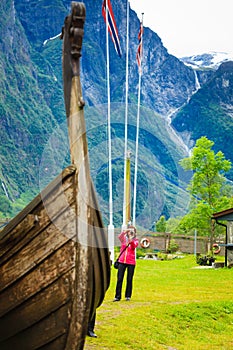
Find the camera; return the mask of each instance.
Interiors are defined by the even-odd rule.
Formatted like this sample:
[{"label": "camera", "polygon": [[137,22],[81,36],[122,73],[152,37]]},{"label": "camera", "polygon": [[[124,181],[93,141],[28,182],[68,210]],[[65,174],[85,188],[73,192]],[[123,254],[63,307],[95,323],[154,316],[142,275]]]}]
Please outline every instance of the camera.
[{"label": "camera", "polygon": [[134,229],[129,229],[129,231],[127,233],[128,237],[134,237],[135,235]]}]

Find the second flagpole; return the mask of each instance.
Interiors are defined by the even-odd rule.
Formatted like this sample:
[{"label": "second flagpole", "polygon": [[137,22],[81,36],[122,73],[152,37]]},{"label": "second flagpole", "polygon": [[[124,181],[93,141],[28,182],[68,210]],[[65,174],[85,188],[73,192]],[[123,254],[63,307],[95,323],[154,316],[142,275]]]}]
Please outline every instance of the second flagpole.
[{"label": "second flagpole", "polygon": [[134,184],[133,209],[133,224],[135,227],[136,221],[136,203],[137,185],[137,181],[138,161],[138,153],[139,135],[139,131],[140,111],[140,107],[141,87],[142,67],[142,63],[143,45],[143,17],[144,13],[142,13],[142,19],[140,25],[140,29],[139,33],[140,39],[138,53],[138,61],[139,77],[138,92],[138,96],[137,117],[137,121],[136,138],[136,142],[135,163]]},{"label": "second flagpole", "polygon": [[112,185],[112,158],[111,137],[111,110],[110,105],[111,107],[110,98],[110,73],[109,52],[109,44],[108,25],[109,27],[108,18],[108,1],[106,1],[106,46],[107,74],[107,88],[108,110],[108,151],[109,173],[109,218],[108,233],[108,237],[110,254],[110,258],[113,262],[114,260],[114,235],[113,214],[113,206]]},{"label": "second flagpole", "polygon": [[127,179],[126,180],[127,174],[127,164],[128,144],[127,145],[128,137],[128,75],[129,55],[129,1],[127,0],[127,24],[126,37],[127,35],[126,42],[126,84],[125,105],[125,137],[124,158],[124,188],[123,209],[123,217],[122,230],[126,229],[128,223],[127,220],[127,183],[126,185]]}]

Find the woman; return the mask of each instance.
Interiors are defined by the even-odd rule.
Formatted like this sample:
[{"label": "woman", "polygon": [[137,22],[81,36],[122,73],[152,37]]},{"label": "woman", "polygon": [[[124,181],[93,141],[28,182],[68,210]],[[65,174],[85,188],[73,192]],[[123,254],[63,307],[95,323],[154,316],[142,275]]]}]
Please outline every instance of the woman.
[{"label": "woman", "polygon": [[136,237],[136,229],[134,226],[130,226],[127,230],[123,231],[118,237],[121,243],[121,248],[120,253],[122,252],[119,259],[119,264],[117,278],[117,283],[116,288],[115,297],[113,301],[120,301],[121,299],[122,285],[126,268],[127,270],[127,280],[125,293],[125,297],[128,302],[131,298],[132,292],[133,278],[136,262],[136,252],[135,250],[138,245],[138,240]]}]

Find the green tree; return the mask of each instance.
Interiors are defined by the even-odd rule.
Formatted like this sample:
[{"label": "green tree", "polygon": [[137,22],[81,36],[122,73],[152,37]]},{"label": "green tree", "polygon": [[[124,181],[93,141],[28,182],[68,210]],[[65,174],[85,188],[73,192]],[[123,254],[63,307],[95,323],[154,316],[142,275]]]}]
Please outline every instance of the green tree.
[{"label": "green tree", "polygon": [[180,225],[180,224],[182,217],[170,217],[167,221],[166,226],[167,232],[169,232],[177,234],[182,234],[183,232],[183,230],[181,230]]},{"label": "green tree", "polygon": [[166,232],[166,220],[165,216],[161,216],[157,222],[156,225],[156,231],[159,232]]},{"label": "green tree", "polygon": [[0,196],[0,217],[6,217],[10,215],[12,211],[12,209],[11,202],[5,197],[7,196]]},{"label": "green tree", "polygon": [[191,156],[180,161],[181,166],[188,171],[193,170],[193,175],[188,187],[192,199],[191,201],[190,212],[181,221],[180,225],[186,228],[187,231],[196,228],[202,231],[203,235],[208,235],[210,238],[210,243],[212,248],[215,231],[215,222],[211,219],[214,212],[217,212],[231,207],[233,203],[232,198],[232,188],[227,183],[225,173],[231,169],[231,162],[225,159],[224,154],[220,151],[216,153],[213,150],[214,142],[207,139],[207,137],[202,137],[197,140],[194,148],[193,148]]},{"label": "green tree", "polygon": [[156,231],[162,233],[164,233],[164,247],[166,251],[167,249],[167,233],[166,235],[167,228],[167,224],[166,219],[164,215],[162,215],[156,223]]}]

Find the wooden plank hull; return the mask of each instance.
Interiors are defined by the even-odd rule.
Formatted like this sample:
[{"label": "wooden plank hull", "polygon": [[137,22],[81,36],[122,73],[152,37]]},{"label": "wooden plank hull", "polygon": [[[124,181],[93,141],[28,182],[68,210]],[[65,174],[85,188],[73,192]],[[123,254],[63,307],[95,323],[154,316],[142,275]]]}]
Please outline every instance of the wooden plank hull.
[{"label": "wooden plank hull", "polygon": [[[86,260],[88,264],[87,279],[88,288],[83,291],[77,290],[79,274],[83,262],[79,258],[82,247],[77,230],[77,218],[75,214],[76,194],[75,180],[77,169],[71,165],[22,211],[0,234],[0,349],[25,349],[68,349],[82,349],[87,331],[87,323],[91,315],[103,300],[106,291],[109,285],[110,273],[109,255],[106,236],[98,210],[93,209],[92,218],[94,226],[92,230],[91,245],[86,248]],[[78,322],[80,310],[78,303],[80,293],[85,296],[86,302],[85,315],[80,316],[86,320],[82,325]]]},{"label": "wooden plank hull", "polygon": [[79,73],[79,62],[85,16],[85,5],[81,3],[72,3],[72,14],[66,18],[63,30],[63,70],[64,92],[70,144],[71,161],[73,165],[67,168],[20,213],[0,232],[0,350],[30,350],[34,349],[75,350],[83,349],[88,323],[103,300],[110,281],[110,262],[107,238],[107,233],[104,229],[90,173],[82,94]]}]

